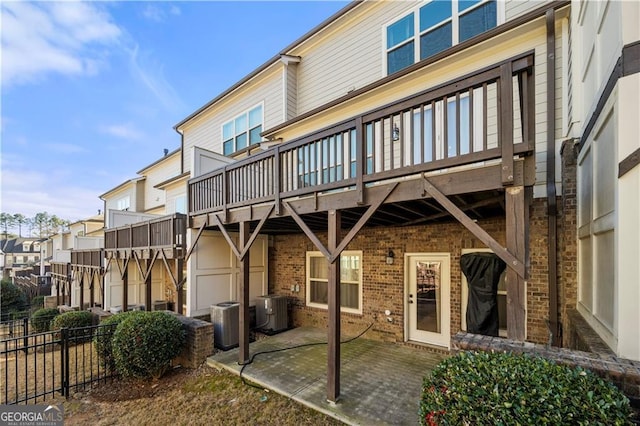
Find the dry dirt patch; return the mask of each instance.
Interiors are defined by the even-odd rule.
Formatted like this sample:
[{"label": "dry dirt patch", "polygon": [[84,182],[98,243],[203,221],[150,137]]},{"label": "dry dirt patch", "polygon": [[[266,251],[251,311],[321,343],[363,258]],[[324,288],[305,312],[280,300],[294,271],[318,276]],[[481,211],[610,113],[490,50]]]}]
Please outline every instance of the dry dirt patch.
[{"label": "dry dirt patch", "polygon": [[225,371],[220,371],[204,366],[196,370],[175,369],[157,381],[114,380],[84,393],[78,393],[67,401],[57,399],[65,404],[65,425],[165,425],[223,425],[234,424],[269,425],[337,425],[341,423],[278,394],[257,389],[244,385],[237,376]]}]

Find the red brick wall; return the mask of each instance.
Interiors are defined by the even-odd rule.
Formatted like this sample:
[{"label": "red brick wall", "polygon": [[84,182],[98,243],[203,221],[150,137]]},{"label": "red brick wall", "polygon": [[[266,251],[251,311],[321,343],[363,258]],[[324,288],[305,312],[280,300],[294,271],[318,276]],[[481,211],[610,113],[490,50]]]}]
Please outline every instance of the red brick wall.
[{"label": "red brick wall", "polygon": [[577,305],[578,267],[577,248],[577,144],[572,141],[568,141],[563,144],[561,152],[562,160],[562,179],[563,183],[560,215],[559,223],[560,227],[558,239],[559,243],[559,264],[560,278],[559,297],[561,321],[563,333],[563,346],[571,347],[570,319],[568,313],[575,309]]},{"label": "red brick wall", "polygon": [[[451,335],[458,333],[461,325],[461,275],[459,261],[462,249],[483,247],[482,243],[456,221],[418,226],[391,228],[387,227],[365,228],[351,242],[346,250],[361,250],[363,254],[363,304],[362,315],[342,313],[342,328],[345,335],[355,334],[373,322],[373,337],[382,340],[404,342],[404,253],[449,253],[451,257]],[[307,326],[326,327],[327,310],[307,307],[305,302],[306,252],[317,250],[303,233],[292,235],[276,236],[269,253],[269,292],[290,296],[293,305],[292,320],[294,326]],[[531,277],[527,289],[527,340],[544,343],[548,341],[546,321],[548,316],[547,263],[547,234],[546,201],[535,200],[531,209],[530,266]],[[500,243],[505,244],[505,222],[503,217],[478,221],[480,225]],[[388,266],[384,260],[389,249],[394,250],[395,263]],[[392,312],[393,322],[389,324],[384,314],[387,309]],[[300,286],[300,292],[291,292],[292,283]],[[320,239],[326,243],[326,234],[320,234]]]}]

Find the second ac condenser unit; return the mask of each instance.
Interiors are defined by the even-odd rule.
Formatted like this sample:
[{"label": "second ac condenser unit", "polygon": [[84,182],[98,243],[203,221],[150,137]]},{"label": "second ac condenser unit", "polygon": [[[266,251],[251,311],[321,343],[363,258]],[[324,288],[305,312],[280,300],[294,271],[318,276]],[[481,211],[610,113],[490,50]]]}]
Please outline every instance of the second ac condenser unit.
[{"label": "second ac condenser unit", "polygon": [[288,325],[287,302],[287,297],[280,295],[264,295],[257,298],[256,315],[256,319],[257,327],[267,332],[279,332],[287,329]]},{"label": "second ac condenser unit", "polygon": [[239,303],[235,302],[224,302],[211,306],[211,321],[214,327],[214,345],[219,348],[225,350],[238,346],[239,342]]}]

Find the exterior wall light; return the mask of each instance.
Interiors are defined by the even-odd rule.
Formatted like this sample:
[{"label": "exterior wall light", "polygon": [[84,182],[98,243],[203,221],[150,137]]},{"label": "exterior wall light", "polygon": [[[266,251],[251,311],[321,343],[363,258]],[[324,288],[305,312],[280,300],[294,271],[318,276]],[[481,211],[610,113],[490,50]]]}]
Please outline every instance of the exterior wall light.
[{"label": "exterior wall light", "polygon": [[394,263],[394,257],[395,257],[394,253],[390,248],[386,256],[386,264],[390,265]]},{"label": "exterior wall light", "polygon": [[400,131],[398,127],[394,124],[392,132],[392,137],[393,141],[398,141],[400,138]]}]

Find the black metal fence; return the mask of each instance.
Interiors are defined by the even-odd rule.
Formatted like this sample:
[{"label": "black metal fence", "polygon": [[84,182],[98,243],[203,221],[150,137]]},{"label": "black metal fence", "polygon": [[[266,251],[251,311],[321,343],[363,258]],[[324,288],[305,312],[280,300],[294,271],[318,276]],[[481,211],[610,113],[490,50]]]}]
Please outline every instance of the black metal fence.
[{"label": "black metal fence", "polygon": [[113,333],[116,324],[111,324],[59,330],[34,334],[26,334],[19,337],[14,337],[0,341],[0,361],[2,376],[0,380],[4,385],[0,399],[0,404],[37,403],[58,394],[69,398],[71,393],[84,390],[114,377],[116,373],[99,359],[98,352],[93,340],[103,338],[108,339]]}]

